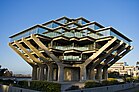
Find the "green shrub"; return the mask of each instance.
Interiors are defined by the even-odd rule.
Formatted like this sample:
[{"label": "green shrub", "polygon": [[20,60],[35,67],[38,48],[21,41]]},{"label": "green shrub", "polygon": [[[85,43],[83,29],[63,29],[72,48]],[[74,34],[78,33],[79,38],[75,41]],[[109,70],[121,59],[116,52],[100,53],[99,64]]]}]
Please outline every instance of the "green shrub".
[{"label": "green shrub", "polygon": [[117,80],[114,78],[108,78],[107,80],[103,80],[102,83],[103,86],[114,85],[119,84],[118,80]]},{"label": "green shrub", "polygon": [[98,82],[92,81],[94,80],[90,80],[86,82],[85,83],[85,88],[89,88],[98,87],[102,85]]},{"label": "green shrub", "polygon": [[19,87],[26,88],[28,88],[28,81],[19,81],[18,80],[17,85],[19,85]]},{"label": "green shrub", "polygon": [[45,92],[60,92],[61,88],[61,85],[57,83],[55,83],[44,81],[31,81],[30,83],[30,87],[31,89]]},{"label": "green shrub", "polygon": [[[55,83],[44,81],[30,81],[28,84],[28,81],[18,81],[20,82],[16,82],[18,83],[13,85],[15,86],[25,88],[39,91],[48,92],[60,92],[61,88],[61,85],[57,83]],[[29,84],[30,84],[30,85],[29,86]]]},{"label": "green shrub", "polygon": [[0,79],[0,84],[7,85],[15,83],[13,82],[15,81],[8,79],[10,80],[4,80]]},{"label": "green shrub", "polygon": [[131,77],[127,77],[126,80],[126,82],[132,82],[133,80],[133,78]]}]

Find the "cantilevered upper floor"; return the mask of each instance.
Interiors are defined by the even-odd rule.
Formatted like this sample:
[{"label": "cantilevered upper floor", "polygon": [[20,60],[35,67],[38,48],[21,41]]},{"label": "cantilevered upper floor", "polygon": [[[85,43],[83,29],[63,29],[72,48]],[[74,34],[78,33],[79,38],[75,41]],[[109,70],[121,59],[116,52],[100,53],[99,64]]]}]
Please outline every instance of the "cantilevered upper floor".
[{"label": "cantilevered upper floor", "polygon": [[[49,48],[49,51],[55,53],[53,54],[57,55],[60,60],[73,61],[80,61],[84,61],[88,58],[94,53],[98,50],[105,44],[109,41],[107,40],[115,37],[120,41],[122,41],[130,46],[132,41],[124,35],[119,32],[115,29],[111,27],[105,27],[96,22],[91,22],[81,17],[76,19],[66,18],[68,17],[63,17],[55,20],[54,20],[38,25],[36,25],[16,34],[12,36],[10,36],[10,43],[14,43],[14,41],[19,41],[26,49],[30,49],[21,41],[22,39],[23,38],[29,38],[32,36],[30,35],[35,35],[42,41],[45,46]],[[31,40],[29,41],[36,47],[40,47],[36,44]]]},{"label": "cantilevered upper floor", "polygon": [[20,32],[11,36],[10,35],[11,42],[16,40],[20,40],[23,37],[27,37],[31,35],[32,34],[38,34],[46,36],[52,38],[60,37],[60,36],[68,38],[80,38],[89,37],[95,39],[104,38],[102,37],[107,37],[111,36],[116,37],[121,40],[122,40],[126,43],[130,44],[131,40],[127,37],[119,32],[115,29],[111,27],[105,27],[96,22],[91,22],[87,20],[84,18],[71,19],[66,17],[63,17],[61,18],[44,23],[45,24],[36,25]]}]

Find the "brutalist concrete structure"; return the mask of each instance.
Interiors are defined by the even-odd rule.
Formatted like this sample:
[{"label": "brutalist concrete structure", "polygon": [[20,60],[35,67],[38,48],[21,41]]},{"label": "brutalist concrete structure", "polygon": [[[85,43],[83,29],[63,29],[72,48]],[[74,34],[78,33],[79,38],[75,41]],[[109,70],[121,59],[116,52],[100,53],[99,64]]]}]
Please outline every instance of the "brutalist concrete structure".
[{"label": "brutalist concrete structure", "polygon": [[18,54],[31,66],[32,66],[32,80],[36,80],[59,81],[59,82],[66,81],[77,81],[94,80],[98,80],[107,79],[108,77],[107,72],[108,68],[124,56],[130,51],[132,50],[131,42],[133,42],[128,38],[122,34],[112,27],[105,27],[96,22],[91,22],[82,17],[74,19],[69,18],[65,17],[61,18],[44,23],[45,24],[36,25],[16,34],[10,37],[11,41],[9,42],[9,46]]}]

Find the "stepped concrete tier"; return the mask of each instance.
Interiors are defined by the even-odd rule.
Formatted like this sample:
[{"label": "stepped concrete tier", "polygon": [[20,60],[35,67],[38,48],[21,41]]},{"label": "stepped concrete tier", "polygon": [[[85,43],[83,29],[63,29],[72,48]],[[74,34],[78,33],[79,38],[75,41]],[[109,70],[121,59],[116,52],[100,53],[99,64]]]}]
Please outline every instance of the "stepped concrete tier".
[{"label": "stepped concrete tier", "polygon": [[18,54],[31,66],[32,66],[32,80],[36,80],[59,81],[59,82],[66,81],[75,81],[96,80],[108,79],[108,74],[107,72],[108,68],[124,56],[130,51],[132,50],[131,42],[133,42],[128,38],[122,34],[112,27],[105,27],[96,22],[91,22],[81,17],[82,18],[73,19],[65,17],[61,18],[44,23],[45,24],[36,25],[11,36],[10,39],[9,46]]}]

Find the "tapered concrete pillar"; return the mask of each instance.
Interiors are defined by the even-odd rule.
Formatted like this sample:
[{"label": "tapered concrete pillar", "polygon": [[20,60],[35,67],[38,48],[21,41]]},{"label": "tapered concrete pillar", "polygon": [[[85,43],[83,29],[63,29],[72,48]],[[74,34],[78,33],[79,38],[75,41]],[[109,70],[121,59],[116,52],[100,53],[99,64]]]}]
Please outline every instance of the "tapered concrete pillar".
[{"label": "tapered concrete pillar", "polygon": [[90,72],[90,78],[91,80],[95,80],[95,71],[93,67]]},{"label": "tapered concrete pillar", "polygon": [[58,66],[58,80],[59,82],[63,82],[64,80],[64,67],[62,66]]},{"label": "tapered concrete pillar", "polygon": [[37,67],[37,80],[41,79],[40,78],[40,69],[41,68]]},{"label": "tapered concrete pillar", "polygon": [[103,68],[99,67],[97,69],[96,77],[98,81],[101,81],[102,79],[102,69]]},{"label": "tapered concrete pillar", "polygon": [[33,66],[32,69],[32,80],[37,80],[37,66]]},{"label": "tapered concrete pillar", "polygon": [[39,80],[44,80],[44,66],[40,66],[40,71],[39,76]]},{"label": "tapered concrete pillar", "polygon": [[105,67],[103,69],[103,79],[106,79],[107,81],[108,77],[108,69],[109,68]]},{"label": "tapered concrete pillar", "polygon": [[48,69],[47,76],[47,81],[52,81],[53,77],[53,69],[52,65],[48,65]]},{"label": "tapered concrete pillar", "polygon": [[82,66],[81,68],[80,66],[80,81],[85,81],[86,79],[86,67]]}]

